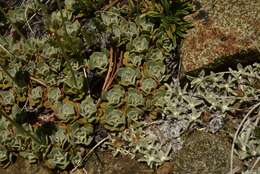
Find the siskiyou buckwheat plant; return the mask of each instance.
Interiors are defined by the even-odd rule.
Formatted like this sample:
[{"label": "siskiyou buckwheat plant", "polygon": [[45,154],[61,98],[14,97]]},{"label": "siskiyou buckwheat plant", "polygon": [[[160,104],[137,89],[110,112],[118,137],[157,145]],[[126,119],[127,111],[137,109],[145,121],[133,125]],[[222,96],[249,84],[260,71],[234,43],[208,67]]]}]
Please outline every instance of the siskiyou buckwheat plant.
[{"label": "siskiyou buckwheat plant", "polygon": [[[0,102],[1,106],[0,119],[0,167],[6,167],[15,161],[17,156],[27,159],[31,163],[37,163],[44,162],[48,167],[63,170],[84,166],[88,156],[99,145],[105,141],[106,147],[112,150],[114,155],[121,153],[145,162],[151,167],[155,167],[173,158],[175,153],[182,147],[184,134],[189,128],[196,127],[204,128],[208,131],[214,133],[220,130],[229,116],[244,117],[234,136],[231,158],[235,153],[250,166],[249,160],[259,156],[259,142],[260,64],[244,67],[238,66],[237,70],[232,70],[206,75],[202,72],[198,77],[188,77],[190,81],[182,88],[176,80],[171,84],[166,83],[170,76],[169,71],[177,72],[175,68],[169,69],[168,62],[175,67],[179,64],[173,56],[177,42],[191,25],[182,18],[192,11],[191,2],[182,0],[172,1],[167,0],[145,1],[134,0],[109,2],[105,0],[96,1],[92,0],[83,1],[67,0],[63,1],[55,0],[49,1],[27,0],[20,3],[11,5],[7,3],[0,4],[0,34]],[[104,128],[108,136],[100,141],[96,141],[98,136],[96,130],[100,126]],[[208,123],[202,119],[207,114]]]},{"label": "siskiyou buckwheat plant", "polygon": [[[0,9],[1,25],[12,30],[0,30],[0,102],[1,106],[0,129],[0,165],[6,167],[14,161],[15,157],[19,156],[33,163],[45,162],[50,168],[65,170],[70,168],[83,166],[88,154],[82,152],[82,148],[91,148],[95,144],[96,128],[99,124],[106,129],[109,139],[106,144],[109,148],[122,152],[135,147],[131,154],[139,153],[143,156],[140,160],[145,161],[152,167],[170,159],[170,153],[173,146],[164,147],[163,138],[158,145],[156,138],[141,134],[151,132],[157,127],[163,107],[162,102],[167,91],[163,83],[168,79],[166,59],[172,58],[177,42],[191,25],[182,18],[192,11],[191,3],[183,0],[171,1],[166,0],[156,1],[117,1],[112,7],[109,1],[103,0],[99,1],[91,0],[84,1],[68,0],[63,1],[57,0],[48,1],[26,0],[19,4],[2,3]],[[130,141],[129,147],[119,146],[113,145],[116,139]],[[173,59],[173,64],[177,65],[179,60]],[[164,128],[159,129],[163,131],[168,131]]]}]

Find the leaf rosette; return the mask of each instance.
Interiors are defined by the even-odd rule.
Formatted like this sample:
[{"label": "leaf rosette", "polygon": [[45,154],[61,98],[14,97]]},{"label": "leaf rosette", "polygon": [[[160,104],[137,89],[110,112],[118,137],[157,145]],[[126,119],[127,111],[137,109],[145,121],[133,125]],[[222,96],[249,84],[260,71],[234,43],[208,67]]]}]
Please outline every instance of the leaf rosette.
[{"label": "leaf rosette", "polygon": [[0,91],[1,103],[4,105],[13,105],[15,102],[15,98],[13,93],[12,90],[7,90],[9,91]]},{"label": "leaf rosette", "polygon": [[66,122],[68,122],[74,119],[75,118],[75,114],[74,105],[72,102],[68,101],[62,101],[64,102],[60,102],[54,107],[56,107],[57,117],[63,121]]},{"label": "leaf rosette", "polygon": [[139,67],[142,63],[142,61],[144,56],[143,54],[139,54],[133,53],[125,52],[124,57],[124,64],[127,65],[129,64],[132,65]]},{"label": "leaf rosette", "polygon": [[108,102],[108,104],[115,105],[113,106],[118,106],[123,103],[124,95],[125,97],[125,92],[124,88],[119,85],[114,85],[114,87],[108,91],[105,95],[105,97]]},{"label": "leaf rosette", "polygon": [[132,51],[139,53],[143,52],[148,50],[149,46],[149,41],[146,37],[142,36],[139,36],[132,40],[131,46],[133,50]]},{"label": "leaf rosette", "polygon": [[135,88],[130,88],[128,89],[127,98],[127,105],[133,107],[144,106],[145,102],[145,100],[141,92],[136,90]]},{"label": "leaf rosette", "polygon": [[152,93],[150,92],[157,87],[157,82],[151,78],[145,78],[147,79],[143,79],[141,82],[141,90],[146,94]]},{"label": "leaf rosette", "polygon": [[87,96],[80,104],[80,115],[87,119],[89,122],[93,122],[95,119],[96,121],[95,114],[97,112],[97,108],[96,105],[93,100],[90,96]]},{"label": "leaf rosette", "polygon": [[71,136],[73,145],[74,144],[80,145],[84,145],[86,146],[90,144],[92,142],[93,138],[92,134],[94,131],[93,126],[89,124],[85,125],[83,127],[79,127],[73,128],[72,134]]},{"label": "leaf rosette", "polygon": [[47,155],[48,161],[47,159],[47,163],[50,168],[61,168],[59,169],[65,170],[68,166],[70,164],[68,152],[66,152],[60,148],[53,147],[55,148],[52,148],[51,152]]},{"label": "leaf rosette", "polygon": [[107,52],[94,52],[94,54],[93,52],[89,58],[89,63],[88,61],[90,69],[91,70],[96,70],[100,73],[102,74],[103,73],[107,70],[108,62],[108,56]]},{"label": "leaf rosette", "polygon": [[105,114],[103,119],[102,120],[103,123],[105,128],[111,131],[120,131],[124,129],[125,128],[126,120],[125,116],[124,116],[123,112],[120,111],[110,106],[108,106],[108,107]]},{"label": "leaf rosette", "polygon": [[130,67],[122,67],[124,68],[120,68],[118,72],[119,82],[121,84],[124,86],[136,85],[135,84],[137,79],[140,78],[140,73],[138,69]]},{"label": "leaf rosette", "polygon": [[149,61],[144,64],[144,73],[145,77],[150,77],[158,81],[159,81],[163,80],[166,69],[166,68],[163,62],[159,62]]}]

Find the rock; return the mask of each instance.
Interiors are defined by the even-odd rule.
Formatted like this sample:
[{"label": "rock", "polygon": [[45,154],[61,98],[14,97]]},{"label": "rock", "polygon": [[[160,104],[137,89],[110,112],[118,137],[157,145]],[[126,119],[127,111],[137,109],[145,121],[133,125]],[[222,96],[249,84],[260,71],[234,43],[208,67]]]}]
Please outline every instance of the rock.
[{"label": "rock", "polygon": [[194,24],[194,28],[190,29],[184,39],[181,49],[181,55],[184,72],[188,72],[193,71],[204,66],[213,64],[217,66],[220,62],[225,62],[221,65],[232,62],[249,61],[260,61],[260,1],[258,0],[193,0],[194,6],[196,8],[196,12],[186,18]]},{"label": "rock", "polygon": [[25,160],[19,157],[18,157],[14,164],[13,164],[9,166],[5,169],[0,168],[0,174],[54,174],[54,172],[50,170],[46,167],[42,165],[36,164],[29,164],[28,161]]},{"label": "rock", "polygon": [[173,170],[173,164],[174,166],[173,162],[166,162],[158,168],[156,172],[156,174],[172,174]]},{"label": "rock", "polygon": [[174,165],[173,174],[186,174],[188,173],[193,174],[221,174],[228,173],[230,165],[230,153],[231,145],[227,139],[222,136],[212,134],[201,131],[196,131],[191,133],[185,141],[184,146],[176,155],[176,156],[173,160]]},{"label": "rock", "polygon": [[88,160],[85,168],[88,173],[89,174],[139,174],[154,174],[154,170],[150,169],[148,166],[143,163],[138,162],[138,161],[127,156],[123,156],[119,155],[115,157],[112,156],[111,153],[103,152],[97,152],[97,153],[91,156]]}]

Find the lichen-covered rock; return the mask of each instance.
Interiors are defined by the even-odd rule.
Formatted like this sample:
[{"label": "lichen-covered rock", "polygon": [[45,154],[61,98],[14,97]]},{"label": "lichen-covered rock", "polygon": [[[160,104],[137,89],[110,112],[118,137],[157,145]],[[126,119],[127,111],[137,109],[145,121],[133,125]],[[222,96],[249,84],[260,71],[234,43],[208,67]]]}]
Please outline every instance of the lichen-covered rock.
[{"label": "lichen-covered rock", "polygon": [[174,174],[185,174],[189,173],[196,174],[221,174],[229,172],[230,151],[226,149],[230,149],[231,147],[227,140],[220,136],[207,133],[198,131],[196,131],[189,136],[184,143],[184,147],[179,151],[174,159]]}]

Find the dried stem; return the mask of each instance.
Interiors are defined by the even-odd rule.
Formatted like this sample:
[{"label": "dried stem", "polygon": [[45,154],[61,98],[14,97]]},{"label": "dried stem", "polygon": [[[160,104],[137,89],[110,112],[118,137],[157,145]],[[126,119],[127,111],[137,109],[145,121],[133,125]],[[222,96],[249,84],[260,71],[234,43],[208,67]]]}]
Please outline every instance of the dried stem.
[{"label": "dried stem", "polygon": [[110,48],[110,53],[109,62],[109,66],[108,71],[106,76],[105,81],[102,88],[102,91],[107,91],[107,88],[110,77],[113,69],[113,48]]},{"label": "dried stem", "polygon": [[230,162],[230,172],[228,173],[233,174],[233,161],[234,153],[235,143],[237,139],[237,137],[241,129],[248,118],[253,111],[260,106],[260,102],[256,104],[255,104],[246,115],[241,122],[233,138],[232,147],[231,146]]},{"label": "dried stem", "polygon": [[[93,153],[96,148],[109,139],[109,137],[106,137],[103,139],[94,146],[83,158],[82,161],[84,161],[88,158],[91,153]],[[72,172],[76,171],[76,169],[80,166],[78,165],[74,168],[73,168],[71,172],[74,173]]]},{"label": "dried stem", "polygon": [[28,77],[30,78],[30,80],[34,81],[43,86],[47,88],[48,87],[43,81],[32,76]]},{"label": "dried stem", "polygon": [[122,64],[123,55],[123,51],[120,52],[119,62],[115,64],[117,64],[117,67],[115,68],[111,78],[110,79],[107,86],[107,89],[110,87],[117,74],[119,69]]}]

